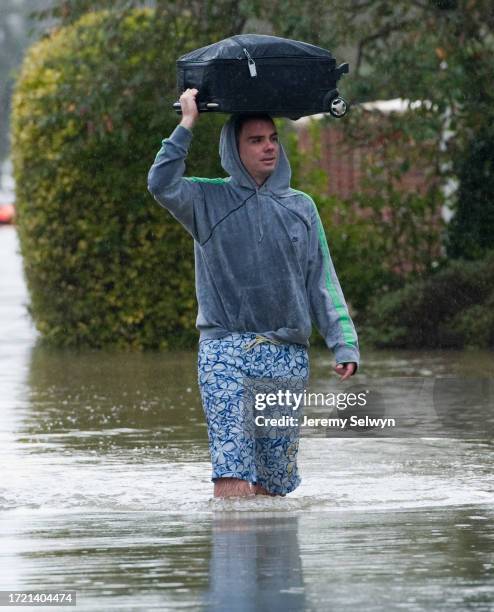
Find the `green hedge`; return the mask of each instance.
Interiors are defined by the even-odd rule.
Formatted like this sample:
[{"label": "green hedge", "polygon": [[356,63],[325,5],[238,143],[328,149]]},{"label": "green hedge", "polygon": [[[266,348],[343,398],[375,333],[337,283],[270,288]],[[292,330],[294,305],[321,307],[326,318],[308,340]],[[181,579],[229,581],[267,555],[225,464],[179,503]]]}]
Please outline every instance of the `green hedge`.
[{"label": "green hedge", "polygon": [[485,129],[472,134],[463,154],[456,159],[454,168],[459,184],[456,196],[455,213],[449,225],[446,244],[449,257],[472,260],[481,259],[486,251],[493,248],[494,218],[494,126],[491,124]]},{"label": "green hedge", "polygon": [[469,262],[462,260],[455,260],[425,280],[409,284],[402,289],[388,294],[375,300],[370,309],[365,323],[363,337],[378,347],[429,348],[463,347],[494,348],[494,251],[490,251],[484,261]]},{"label": "green hedge", "polygon": [[[147,192],[147,173],[164,138],[170,134],[179,119],[169,106],[175,99],[175,62],[177,55],[197,46],[197,40],[191,40],[178,50],[168,24],[156,20],[151,10],[136,10],[120,19],[108,12],[88,14],[72,25],[58,30],[29,49],[13,97],[12,146],[17,195],[17,224],[30,300],[29,311],[46,342],[58,346],[113,347],[139,349],[190,345],[198,337],[195,328],[196,305],[193,280],[193,242],[189,235]],[[198,123],[188,162],[190,175],[223,176],[218,154],[219,131],[225,117],[209,116]]]}]

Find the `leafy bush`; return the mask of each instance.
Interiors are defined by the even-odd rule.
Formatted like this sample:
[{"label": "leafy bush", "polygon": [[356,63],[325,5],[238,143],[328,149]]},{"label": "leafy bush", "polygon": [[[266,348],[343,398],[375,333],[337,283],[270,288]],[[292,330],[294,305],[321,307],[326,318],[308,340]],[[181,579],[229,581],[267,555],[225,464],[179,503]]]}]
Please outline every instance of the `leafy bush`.
[{"label": "leafy bush", "polygon": [[[147,192],[147,172],[164,138],[170,134],[178,120],[170,105],[175,99],[175,62],[177,55],[197,46],[193,36],[177,50],[177,32],[165,20],[157,20],[151,10],[136,10],[117,17],[110,12],[90,13],[73,24],[55,31],[29,49],[17,83],[13,102],[12,145],[17,194],[17,225],[30,299],[29,310],[44,340],[58,346],[110,346],[139,349],[191,344],[197,337],[195,326],[196,307],[193,278],[193,241],[182,227]],[[209,116],[198,123],[188,162],[190,175],[223,176],[217,153],[221,116]]]},{"label": "leafy bush", "polygon": [[486,348],[494,346],[494,251],[491,251],[483,262],[472,262],[461,260],[455,260],[425,280],[414,282],[397,291],[392,292],[377,299],[371,305],[364,326],[364,337],[379,347],[437,348],[474,346]]},{"label": "leafy bush", "polygon": [[493,235],[494,231],[494,128],[490,124],[487,128],[472,136],[466,147],[465,153],[454,162],[459,184],[456,200],[455,213],[448,227],[447,244],[448,254],[453,258],[460,258],[472,260],[481,259],[486,251],[494,247]]}]

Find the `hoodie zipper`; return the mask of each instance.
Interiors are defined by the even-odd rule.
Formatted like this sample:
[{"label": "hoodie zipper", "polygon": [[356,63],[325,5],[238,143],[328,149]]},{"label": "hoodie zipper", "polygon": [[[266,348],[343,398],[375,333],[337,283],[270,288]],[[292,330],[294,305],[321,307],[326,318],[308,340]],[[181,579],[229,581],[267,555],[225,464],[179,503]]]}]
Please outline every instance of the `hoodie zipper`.
[{"label": "hoodie zipper", "polygon": [[256,189],[256,204],[257,208],[256,211],[257,215],[258,237],[258,243],[262,242],[263,236],[263,216],[262,205],[259,199],[259,186]]}]

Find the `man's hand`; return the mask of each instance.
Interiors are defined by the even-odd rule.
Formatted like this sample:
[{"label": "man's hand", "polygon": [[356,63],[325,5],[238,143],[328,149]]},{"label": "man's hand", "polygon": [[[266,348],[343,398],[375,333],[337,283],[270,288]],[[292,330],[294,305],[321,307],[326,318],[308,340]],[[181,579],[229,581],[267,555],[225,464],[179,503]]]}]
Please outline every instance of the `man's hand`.
[{"label": "man's hand", "polygon": [[195,98],[198,93],[198,89],[192,88],[194,89],[186,89],[179,98],[182,110],[182,118],[180,125],[190,130],[192,129],[199,116],[199,114]]},{"label": "man's hand", "polygon": [[340,376],[340,381],[344,381],[354,374],[356,370],[356,363],[352,362],[342,363],[338,364],[333,368],[336,373]]}]

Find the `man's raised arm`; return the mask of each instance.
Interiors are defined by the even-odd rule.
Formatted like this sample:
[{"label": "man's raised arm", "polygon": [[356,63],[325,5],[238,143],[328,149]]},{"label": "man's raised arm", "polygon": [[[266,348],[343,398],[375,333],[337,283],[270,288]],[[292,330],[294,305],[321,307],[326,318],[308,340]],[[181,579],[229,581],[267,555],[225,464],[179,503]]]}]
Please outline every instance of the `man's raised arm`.
[{"label": "man's raised arm", "polygon": [[169,137],[162,141],[162,145],[148,174],[148,188],[158,203],[167,209],[187,230],[196,240],[200,240],[199,235],[200,230],[198,220],[204,207],[204,195],[200,185],[184,178],[185,160],[192,137],[192,130],[199,116],[195,99],[198,89],[187,89],[180,97],[182,112],[182,118],[180,123]]}]

